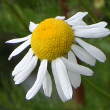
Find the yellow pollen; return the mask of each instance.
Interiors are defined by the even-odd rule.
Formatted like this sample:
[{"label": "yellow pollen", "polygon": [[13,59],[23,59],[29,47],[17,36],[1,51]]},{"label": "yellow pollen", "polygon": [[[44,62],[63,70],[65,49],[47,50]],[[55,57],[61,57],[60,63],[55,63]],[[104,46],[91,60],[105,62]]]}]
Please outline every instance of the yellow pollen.
[{"label": "yellow pollen", "polygon": [[74,42],[74,34],[72,29],[65,21],[52,18],[48,18],[50,19],[47,19],[41,22],[38,26],[34,31],[32,34],[31,45],[32,50],[33,50],[35,55],[40,59],[43,60],[41,59],[46,59],[50,61],[55,59],[59,57],[65,56],[68,52],[69,51],[70,51],[72,43]]}]

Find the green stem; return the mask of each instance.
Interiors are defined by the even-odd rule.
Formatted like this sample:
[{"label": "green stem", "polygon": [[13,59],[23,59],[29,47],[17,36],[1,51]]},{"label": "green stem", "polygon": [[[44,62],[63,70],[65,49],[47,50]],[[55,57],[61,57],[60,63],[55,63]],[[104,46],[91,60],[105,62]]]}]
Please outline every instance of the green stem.
[{"label": "green stem", "polygon": [[20,22],[23,26],[25,30],[26,29],[27,31],[27,26],[25,22],[24,23],[24,19],[16,9],[14,6],[15,5],[9,4],[11,3],[7,0],[4,0],[5,5],[8,6],[8,7],[16,17]]},{"label": "green stem", "polygon": [[98,92],[106,97],[110,99],[110,94],[109,94],[101,89],[102,88],[97,87],[93,82],[89,80],[84,78],[84,79],[87,83],[88,84]]}]

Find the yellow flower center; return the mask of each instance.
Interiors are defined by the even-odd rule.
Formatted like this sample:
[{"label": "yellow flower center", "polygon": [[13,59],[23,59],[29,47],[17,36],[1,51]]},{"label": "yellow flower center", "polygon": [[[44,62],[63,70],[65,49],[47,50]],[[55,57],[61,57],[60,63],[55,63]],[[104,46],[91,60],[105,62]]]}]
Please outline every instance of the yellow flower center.
[{"label": "yellow flower center", "polygon": [[74,40],[74,34],[72,29],[65,21],[52,18],[48,18],[50,19],[47,19],[41,22],[38,26],[34,31],[32,34],[31,44],[32,50],[33,50],[35,55],[40,59],[43,60],[41,59],[46,59],[50,61],[62,56],[65,56],[71,48],[71,46]]}]

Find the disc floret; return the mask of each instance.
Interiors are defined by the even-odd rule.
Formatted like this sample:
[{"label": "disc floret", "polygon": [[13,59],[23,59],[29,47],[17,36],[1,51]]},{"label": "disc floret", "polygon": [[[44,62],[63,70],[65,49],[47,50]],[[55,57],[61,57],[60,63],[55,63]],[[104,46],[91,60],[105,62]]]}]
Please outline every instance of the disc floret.
[{"label": "disc floret", "polygon": [[72,43],[74,39],[74,34],[72,29],[65,21],[52,18],[48,18],[50,19],[47,19],[41,22],[38,26],[34,31],[32,34],[31,45],[32,48],[35,54],[36,55],[37,55],[39,59],[44,59],[53,60],[59,57],[64,56],[66,55],[71,48]]}]

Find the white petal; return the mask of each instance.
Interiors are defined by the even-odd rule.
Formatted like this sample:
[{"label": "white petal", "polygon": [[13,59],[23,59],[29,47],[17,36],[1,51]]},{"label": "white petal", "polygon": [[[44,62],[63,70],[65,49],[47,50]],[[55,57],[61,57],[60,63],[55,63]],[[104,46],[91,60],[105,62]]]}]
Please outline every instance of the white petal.
[{"label": "white petal", "polygon": [[6,41],[6,43],[19,43],[30,39],[32,35],[28,35],[28,36],[22,38],[18,38]]},{"label": "white petal", "polygon": [[55,82],[57,91],[62,101],[64,102],[68,100],[64,94],[63,90],[62,89],[61,85],[59,81],[58,75],[56,75],[56,69],[52,63],[53,67],[52,65],[52,70]]},{"label": "white petal", "polygon": [[11,54],[8,59],[9,60],[11,60],[11,58],[17,55],[21,52],[27,47],[30,45],[30,40],[28,40],[26,41],[16,48]]},{"label": "white petal", "polygon": [[16,75],[22,68],[23,67],[27,64],[29,64],[27,62],[31,60],[33,55],[32,49],[30,48],[26,55],[25,55],[21,61],[17,64],[12,73],[12,76]]},{"label": "white petal", "polygon": [[87,42],[84,41],[78,38],[76,38],[76,42],[80,44],[78,45],[80,45],[89,53],[94,57],[101,62],[105,62],[106,58],[105,54],[99,49],[92,45],[87,43]]},{"label": "white petal", "polygon": [[83,19],[83,17],[84,17],[89,13],[87,12],[79,12],[77,13],[65,21],[68,21],[66,22],[73,21],[76,19]]},{"label": "white petal", "polygon": [[80,16],[80,13],[78,17],[77,15],[74,19],[74,16],[72,20],[66,20],[66,22],[70,25],[74,26],[81,25],[86,25],[86,24],[83,20],[83,19],[87,14],[87,12],[82,13],[82,11]]},{"label": "white petal", "polygon": [[75,21],[71,21],[67,23],[73,27],[73,26],[77,26],[80,25],[78,26],[82,25],[86,25],[86,24],[83,20],[77,19],[73,20]]},{"label": "white petal", "polygon": [[97,27],[99,28],[95,28],[83,29],[78,29],[74,30],[75,34],[75,36],[86,38],[99,38],[107,36],[110,34],[110,30],[106,28],[105,28]]},{"label": "white petal", "polygon": [[73,51],[78,58],[82,61],[93,66],[95,65],[96,61],[97,60],[93,57],[86,51],[84,49],[77,45],[73,45],[72,48]]},{"label": "white petal", "polygon": [[14,77],[15,84],[19,84],[23,82],[23,81],[27,79],[27,78],[35,68],[37,63],[37,61],[36,57],[33,57],[30,62],[29,64],[28,62],[27,68],[26,68],[23,70],[18,74]]},{"label": "white petal", "polygon": [[69,51],[71,52],[68,52],[68,59],[70,62],[77,63],[77,60],[73,52]]},{"label": "white petal", "polygon": [[51,78],[48,72],[47,70],[47,72],[44,79],[43,83],[43,87],[44,93],[47,97],[51,97],[52,89],[52,83]]},{"label": "white petal", "polygon": [[64,62],[68,69],[69,70],[74,73],[77,73],[82,74],[88,76],[89,76],[93,75],[93,71],[90,69],[81,65],[74,63],[68,61],[67,59],[63,58],[62,59]]},{"label": "white petal", "polygon": [[71,26],[79,26],[77,25],[82,26],[80,25],[84,26],[87,25],[83,20],[79,20],[77,23],[76,25],[76,23],[73,25]]},{"label": "white petal", "polygon": [[31,89],[30,89],[26,95],[26,99],[29,100],[35,96],[41,87],[43,83],[43,81],[45,77],[47,70],[47,60],[42,60],[38,71],[37,78],[34,84]]},{"label": "white petal", "polygon": [[[24,62],[24,65],[20,65],[20,68],[15,69],[17,70],[13,69],[16,71],[12,74],[16,75],[25,70],[31,61],[32,61],[33,57],[34,56],[29,56],[27,60],[27,61]],[[36,58],[38,59],[37,56]]]},{"label": "white petal", "polygon": [[64,20],[65,18],[65,16],[57,16],[56,19]]},{"label": "white petal", "polygon": [[38,24],[33,23],[35,22],[30,22],[29,27],[30,32],[33,32],[38,25]]},{"label": "white petal", "polygon": [[72,98],[72,92],[73,94],[72,89],[72,88],[68,77],[66,68],[64,64],[61,59],[57,59],[53,61],[52,62],[52,69],[55,80],[56,85],[57,89],[59,95],[62,100],[62,101],[66,101]]},{"label": "white petal", "polygon": [[100,22],[95,24],[89,25],[83,25],[73,26],[72,28],[76,30],[77,29],[85,29],[96,28],[100,27],[98,28],[103,28],[108,25],[107,24],[105,21]]},{"label": "white petal", "polygon": [[81,77],[79,73],[74,73],[70,71],[68,71],[68,75],[72,85],[74,88],[78,88],[80,86],[81,82]]}]

